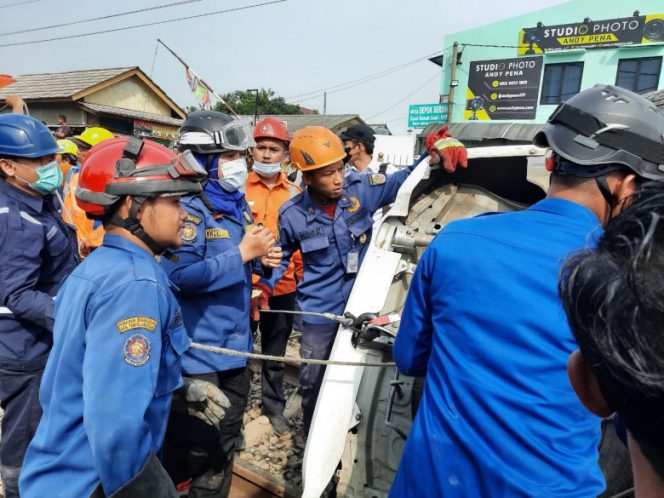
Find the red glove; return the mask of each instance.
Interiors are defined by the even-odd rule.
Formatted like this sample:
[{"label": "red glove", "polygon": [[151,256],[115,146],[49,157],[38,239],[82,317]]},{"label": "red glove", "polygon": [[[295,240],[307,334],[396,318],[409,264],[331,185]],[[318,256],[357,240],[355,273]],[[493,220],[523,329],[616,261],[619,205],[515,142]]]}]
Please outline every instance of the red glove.
[{"label": "red glove", "polygon": [[426,147],[431,157],[430,164],[436,164],[442,161],[442,164],[445,170],[450,173],[454,172],[458,166],[465,168],[467,167],[467,151],[463,144],[458,140],[452,137],[447,133],[448,127],[445,126],[437,132],[431,133],[426,140]]},{"label": "red glove", "polygon": [[269,309],[269,299],[272,295],[272,291],[268,286],[261,282],[257,282],[252,286],[251,301],[251,308],[250,313],[252,321],[259,321],[260,317],[260,309]]}]

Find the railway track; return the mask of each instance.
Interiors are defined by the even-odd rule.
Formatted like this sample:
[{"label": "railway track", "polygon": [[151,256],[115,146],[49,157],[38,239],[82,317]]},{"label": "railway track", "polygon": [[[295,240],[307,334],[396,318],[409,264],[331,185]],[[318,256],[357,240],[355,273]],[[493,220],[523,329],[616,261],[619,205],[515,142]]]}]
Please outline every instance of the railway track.
[{"label": "railway track", "polygon": [[291,487],[282,480],[263,472],[248,462],[244,462],[237,459],[233,469],[233,477],[230,491],[229,498],[268,498],[272,497],[291,498],[296,498],[300,496],[299,491]]}]

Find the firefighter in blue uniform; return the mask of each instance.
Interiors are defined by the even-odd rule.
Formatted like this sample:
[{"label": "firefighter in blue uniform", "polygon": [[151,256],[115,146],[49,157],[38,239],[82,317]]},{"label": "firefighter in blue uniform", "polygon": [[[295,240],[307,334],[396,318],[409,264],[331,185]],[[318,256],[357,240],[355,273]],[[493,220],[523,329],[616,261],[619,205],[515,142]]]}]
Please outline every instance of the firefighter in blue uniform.
[{"label": "firefighter in blue uniform", "polygon": [[[20,482],[22,497],[177,497],[175,487],[156,456],[161,450],[173,392],[182,385],[180,357],[190,344],[182,323],[181,311],[164,272],[155,260],[155,256],[180,243],[185,212],[179,205],[180,196],[198,192],[205,173],[190,155],[175,156],[166,148],[153,142],[121,138],[108,141],[92,149],[82,169],[76,195],[79,205],[90,217],[102,220],[106,232],[103,245],[91,254],[69,277],[58,294],[53,349],[44,374],[40,396],[44,414],[28,450]],[[217,423],[227,402],[209,386],[188,383],[179,392],[183,402],[197,400],[199,404],[182,404],[183,409],[201,408],[200,416],[215,414],[210,423]]]},{"label": "firefighter in blue uniform", "polygon": [[63,222],[53,194],[62,183],[62,173],[53,155],[61,151],[48,129],[36,119],[18,114],[0,114],[0,405],[4,411],[0,447],[0,473],[3,481],[5,498],[18,497],[18,478],[28,444],[37,427],[41,414],[38,397],[39,384],[52,343],[54,316],[54,297],[65,278],[79,263],[75,231]]},{"label": "firefighter in blue uniform", "polygon": [[[196,111],[188,115],[179,131],[179,149],[191,151],[208,173],[208,180],[199,194],[182,200],[187,213],[182,238],[184,245],[174,252],[177,262],[161,261],[171,280],[177,287],[186,329],[193,341],[207,345],[223,347],[245,352],[253,351],[253,338],[249,319],[252,283],[252,272],[262,272],[260,257],[265,265],[278,266],[281,261],[274,237],[268,229],[254,225],[251,211],[240,189],[245,185],[248,172],[244,155],[248,147],[255,145],[250,124],[217,111]],[[229,399],[231,405],[218,429],[210,427],[183,413],[173,413],[166,438],[165,464],[173,480],[188,489],[190,498],[228,496],[236,443],[240,440],[243,417],[250,386],[250,375],[246,358],[190,349],[183,357],[183,372],[187,377],[207,381],[219,387]]]},{"label": "firefighter in blue uniform", "polygon": [[558,295],[558,276],[565,257],[594,243],[605,224],[619,212],[641,181],[664,180],[664,112],[646,99],[622,88],[600,85],[578,94],[559,106],[535,140],[536,145],[552,147],[552,156],[547,159],[547,169],[553,173],[547,198],[521,212],[489,214],[448,224],[425,251],[412,280],[393,352],[399,370],[409,375],[426,375],[423,394],[390,494],[393,498],[429,496],[462,497],[596,497],[604,492],[604,478],[597,462],[601,420],[586,411],[568,382],[567,359],[578,348],[564,316]]},{"label": "firefighter in blue uniform", "polygon": [[[311,125],[295,132],[290,147],[291,163],[302,172],[306,188],[304,192],[283,204],[280,210],[280,242],[283,252],[282,266],[268,279],[260,279],[259,284],[267,296],[287,267],[289,258],[295,250],[301,250],[304,267],[303,278],[297,289],[297,303],[303,312],[330,312],[338,315],[342,314],[371,238],[374,212],[395,200],[399,188],[418,163],[391,175],[350,173],[344,180],[344,160],[347,153],[338,137],[326,128]],[[300,353],[303,358],[328,359],[339,326],[325,319],[306,315],[304,319]],[[308,431],[325,368],[317,365],[303,365],[299,368],[305,430]],[[451,172],[459,163],[466,167],[465,150],[460,142],[446,135],[443,130],[434,153],[436,162],[442,157],[444,166]]]}]

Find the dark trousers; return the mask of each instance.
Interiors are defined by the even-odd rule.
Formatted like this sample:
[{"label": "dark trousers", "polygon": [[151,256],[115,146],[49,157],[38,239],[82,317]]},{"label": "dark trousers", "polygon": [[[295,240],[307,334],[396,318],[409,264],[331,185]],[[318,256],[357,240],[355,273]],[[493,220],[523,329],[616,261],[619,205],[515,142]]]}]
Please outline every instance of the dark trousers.
[{"label": "dark trousers", "polygon": [[189,498],[224,498],[228,496],[231,482],[233,461],[236,444],[239,439],[250,386],[250,373],[248,367],[225,371],[192,375],[188,377],[205,380],[218,386],[230,400],[231,407],[225,410],[225,416],[218,429],[208,425],[196,418],[179,412],[171,412],[164,444],[164,465],[176,485],[192,479],[189,494]]},{"label": "dark trousers", "polygon": [[[260,318],[261,350],[264,355],[284,356],[293,325],[293,315],[284,313],[262,313]],[[284,413],[285,403],[283,385],[285,369],[285,363],[264,360],[262,364],[262,376],[261,380],[263,412],[267,415],[280,415]],[[295,310],[295,292],[283,295],[275,296],[269,299],[270,309],[279,310]]]},{"label": "dark trousers", "polygon": [[[329,358],[339,325],[335,323],[323,324],[311,324],[304,321],[300,351],[301,358],[327,360]],[[304,430],[308,434],[312,419],[314,410],[326,368],[324,365],[317,365],[301,364],[299,377],[301,389]]]},{"label": "dark trousers", "polygon": [[18,498],[18,481],[20,471],[27,448],[37,429],[42,413],[41,407],[39,403],[39,389],[45,363],[46,357],[23,363],[0,361],[0,406],[4,413],[2,417],[2,436],[0,440],[0,475],[3,481],[5,498]]}]

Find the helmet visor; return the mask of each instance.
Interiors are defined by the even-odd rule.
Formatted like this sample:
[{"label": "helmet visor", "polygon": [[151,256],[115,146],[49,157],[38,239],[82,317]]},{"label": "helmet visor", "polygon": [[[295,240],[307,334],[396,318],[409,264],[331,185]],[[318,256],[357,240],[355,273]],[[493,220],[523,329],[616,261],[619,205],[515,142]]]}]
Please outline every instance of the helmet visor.
[{"label": "helmet visor", "polygon": [[[249,121],[243,118],[239,118],[228,123],[219,131],[214,134],[219,134],[220,144],[224,149],[241,151],[256,145],[253,136],[251,125]],[[215,142],[217,142],[217,137],[215,137]]]}]

